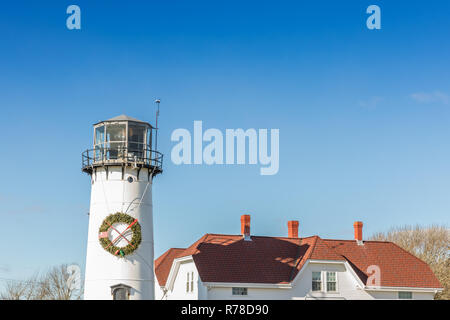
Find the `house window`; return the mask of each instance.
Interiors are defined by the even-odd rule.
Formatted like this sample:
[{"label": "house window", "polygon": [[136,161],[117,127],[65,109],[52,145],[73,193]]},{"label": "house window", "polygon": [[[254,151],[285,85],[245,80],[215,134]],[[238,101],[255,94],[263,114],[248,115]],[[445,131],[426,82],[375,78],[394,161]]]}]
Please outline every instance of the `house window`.
[{"label": "house window", "polygon": [[398,298],[401,299],[412,299],[412,292],[398,292]]},{"label": "house window", "polygon": [[190,274],[188,271],[187,275],[186,286],[186,292],[189,292],[189,282],[190,284],[189,279]]},{"label": "house window", "polygon": [[336,272],[328,272],[326,273],[327,277],[327,292],[335,292],[337,291],[337,287]]},{"label": "house window", "polygon": [[322,290],[321,286],[322,282],[321,272],[312,272],[312,291],[320,291]]},{"label": "house window", "polygon": [[187,272],[186,285],[186,292],[193,292],[194,284],[194,272]]},{"label": "house window", "polygon": [[232,290],[232,295],[248,295],[248,288],[233,287]]}]

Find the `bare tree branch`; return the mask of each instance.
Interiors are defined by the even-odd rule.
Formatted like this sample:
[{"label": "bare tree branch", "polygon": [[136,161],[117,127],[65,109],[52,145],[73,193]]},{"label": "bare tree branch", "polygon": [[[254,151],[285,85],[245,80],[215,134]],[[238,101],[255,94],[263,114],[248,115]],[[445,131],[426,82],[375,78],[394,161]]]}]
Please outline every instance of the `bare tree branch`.
[{"label": "bare tree branch", "polygon": [[80,285],[79,289],[75,284],[81,284],[81,281],[75,282],[79,279],[74,279],[73,274],[70,273],[66,264],[51,268],[45,275],[41,276],[36,275],[25,281],[11,281],[7,282],[5,289],[0,295],[0,299],[7,300],[64,300],[81,299],[83,293],[83,289]]}]

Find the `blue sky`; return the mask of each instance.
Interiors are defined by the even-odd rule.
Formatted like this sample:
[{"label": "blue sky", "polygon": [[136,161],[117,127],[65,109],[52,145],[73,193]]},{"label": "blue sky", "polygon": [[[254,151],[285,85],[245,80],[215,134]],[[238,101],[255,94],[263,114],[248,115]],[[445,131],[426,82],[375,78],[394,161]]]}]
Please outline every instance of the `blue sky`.
[{"label": "blue sky", "polygon": [[[164,174],[155,178],[154,191],[155,254],[159,255],[169,248],[188,246],[205,233],[236,234],[240,232],[239,216],[248,212],[252,217],[252,234],[282,236],[287,234],[287,220],[300,220],[300,235],[352,239],[354,220],[364,220],[364,235],[407,224],[448,224],[450,205],[450,125],[450,26],[448,1],[378,1],[250,1],[142,1],[131,4],[123,1],[18,1],[2,4],[0,15],[0,102],[3,124],[0,195],[0,214],[4,247],[0,259],[0,278],[20,279],[59,263],[85,263],[90,191],[89,177],[81,172],[81,152],[92,145],[92,123],[124,113],[153,123],[155,109],[152,100],[161,98],[160,149],[165,155]],[[280,128],[280,170],[276,176],[259,176],[259,166],[176,166],[170,162],[171,134],[177,127],[192,130],[194,120],[202,120],[204,128]],[[372,4],[381,6],[382,30],[367,30],[365,9]],[[72,3],[81,7],[82,30],[66,29],[66,9]]]}]

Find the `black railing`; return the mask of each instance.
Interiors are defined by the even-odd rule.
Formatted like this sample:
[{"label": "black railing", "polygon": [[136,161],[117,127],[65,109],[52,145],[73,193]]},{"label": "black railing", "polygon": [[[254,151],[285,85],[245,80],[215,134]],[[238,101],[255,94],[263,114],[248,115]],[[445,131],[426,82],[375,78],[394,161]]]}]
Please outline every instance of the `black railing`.
[{"label": "black railing", "polygon": [[157,171],[161,172],[162,170],[163,154],[147,147],[135,148],[130,148],[120,146],[110,147],[97,147],[93,149],[88,149],[82,153],[82,170],[86,172],[91,172],[94,167],[109,165],[114,165],[118,164],[123,165],[135,165],[138,167],[142,167],[153,168]]}]

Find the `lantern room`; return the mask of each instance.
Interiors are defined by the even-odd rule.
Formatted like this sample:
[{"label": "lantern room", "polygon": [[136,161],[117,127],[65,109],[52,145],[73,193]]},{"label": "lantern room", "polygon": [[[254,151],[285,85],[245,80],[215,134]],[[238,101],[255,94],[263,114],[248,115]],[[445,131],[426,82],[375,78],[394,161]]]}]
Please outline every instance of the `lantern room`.
[{"label": "lantern room", "polygon": [[93,148],[85,151],[82,156],[83,164],[83,171],[92,173],[93,168],[100,166],[112,166],[116,165],[152,168],[156,170],[155,173],[160,173],[162,170],[162,155],[157,151],[152,149],[153,141],[156,142],[156,138],[154,133],[157,129],[151,126],[149,123],[129,117],[125,115],[122,115],[111,119],[94,124],[94,135]]}]

